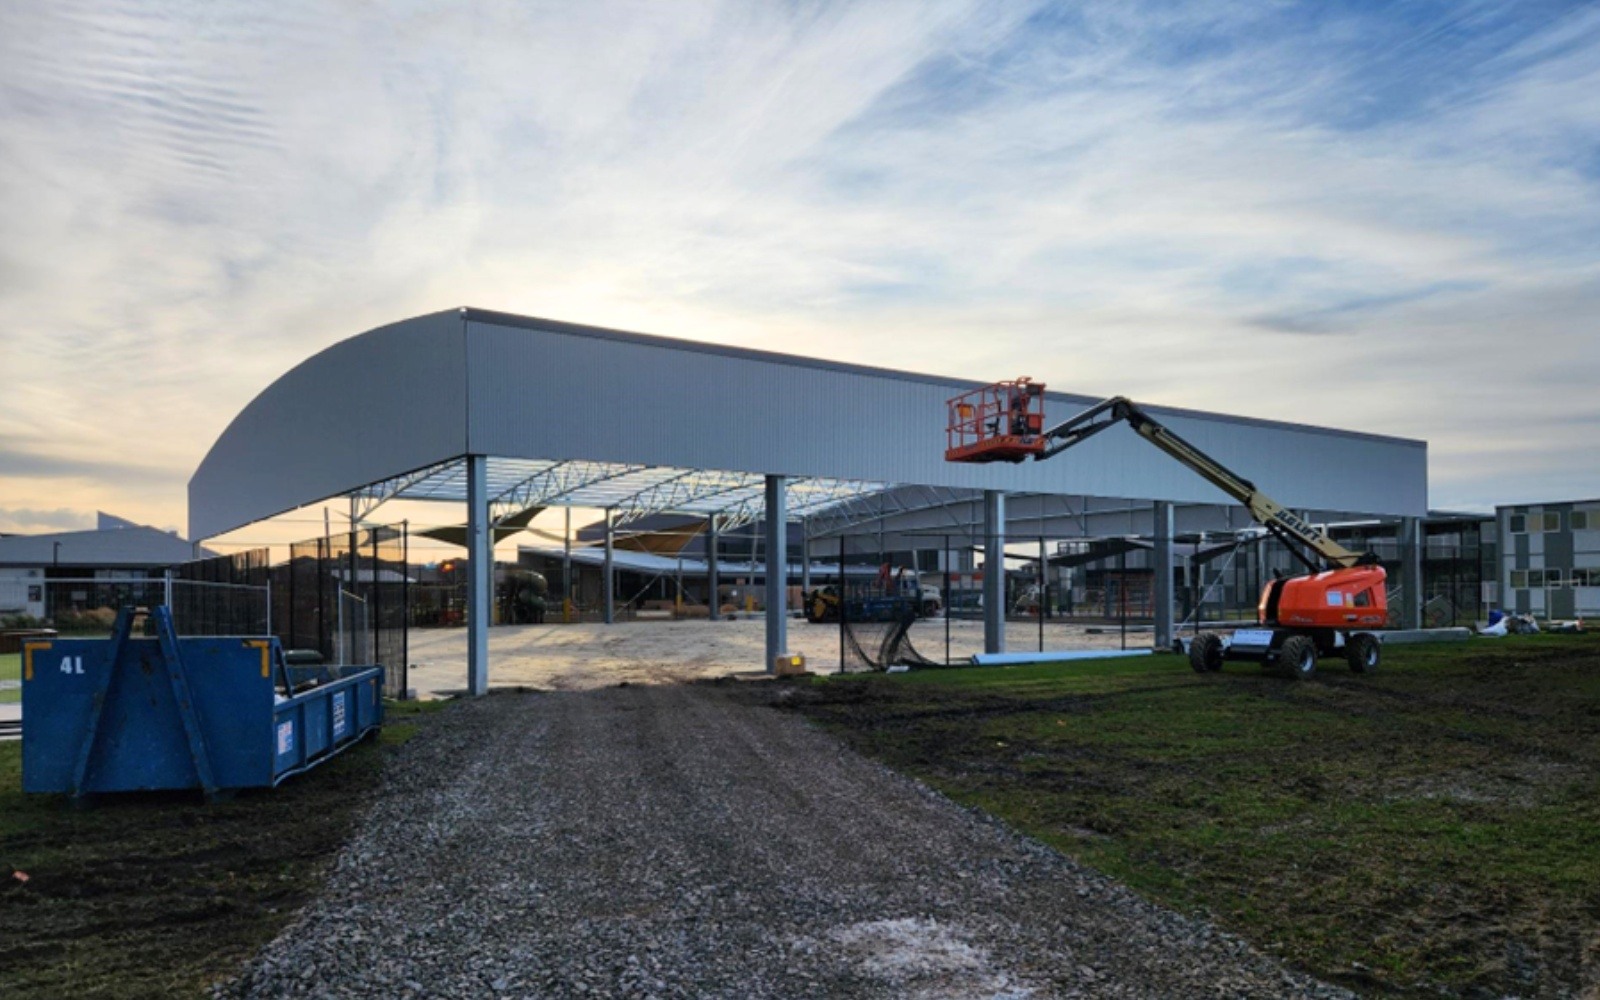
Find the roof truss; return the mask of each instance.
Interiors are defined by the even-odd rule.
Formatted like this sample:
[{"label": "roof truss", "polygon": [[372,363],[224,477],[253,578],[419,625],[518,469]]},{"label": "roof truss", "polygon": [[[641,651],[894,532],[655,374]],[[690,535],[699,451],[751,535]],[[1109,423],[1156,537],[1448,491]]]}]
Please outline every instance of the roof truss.
[{"label": "roof truss", "polygon": [[[764,476],[760,474],[587,461],[504,459],[490,457],[486,474],[493,522],[534,506],[573,506],[612,510],[619,525],[662,513],[716,517],[720,526],[727,529],[760,520],[764,513]],[[357,518],[364,519],[390,500],[419,500],[466,503],[467,495],[467,462],[462,457],[367,486],[352,495]],[[788,480],[788,507],[791,517],[803,518],[832,506],[889,490],[889,483],[799,477]]]}]

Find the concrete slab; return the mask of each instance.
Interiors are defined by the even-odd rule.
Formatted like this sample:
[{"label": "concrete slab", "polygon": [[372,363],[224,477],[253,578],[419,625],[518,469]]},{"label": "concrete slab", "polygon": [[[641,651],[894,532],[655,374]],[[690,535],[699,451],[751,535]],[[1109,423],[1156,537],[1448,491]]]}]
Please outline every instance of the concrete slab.
[{"label": "concrete slab", "polygon": [[[599,624],[502,626],[489,629],[490,686],[577,690],[629,684],[674,683],[739,674],[764,673],[765,626],[762,620],[714,621],[705,620],[624,622],[608,626]],[[412,629],[408,686],[425,699],[463,691],[466,685],[466,635],[464,629]],[[828,674],[838,668],[840,635],[837,624],[810,624],[801,619],[790,620],[788,652],[804,654],[809,671]],[[1044,636],[1045,649],[1120,649],[1119,634],[1090,635],[1085,627],[1046,621]],[[950,621],[950,658],[963,663],[983,649],[983,627],[980,621]],[[915,625],[909,635],[916,649],[933,660],[945,658],[945,620],[926,618]],[[1015,652],[1040,649],[1038,622],[1013,622],[1008,625],[1007,648]],[[1149,648],[1149,634],[1137,640],[1129,636],[1129,645]]]},{"label": "concrete slab", "polygon": [[1417,629],[1409,630],[1391,630],[1375,632],[1384,645],[1394,645],[1420,643],[1466,641],[1474,636],[1470,629],[1463,627],[1450,628]]}]

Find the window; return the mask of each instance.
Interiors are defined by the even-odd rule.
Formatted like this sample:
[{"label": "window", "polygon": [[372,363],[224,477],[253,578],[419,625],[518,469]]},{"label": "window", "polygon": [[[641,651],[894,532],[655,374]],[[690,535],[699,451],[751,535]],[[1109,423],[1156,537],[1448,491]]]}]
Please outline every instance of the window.
[{"label": "window", "polygon": [[1545,571],[1541,569],[1528,570],[1528,587],[1538,589],[1545,587]]},{"label": "window", "polygon": [[1509,517],[1508,529],[1511,533],[1518,534],[1526,533],[1527,529],[1526,520],[1526,515],[1520,514],[1514,514]]},{"label": "window", "polygon": [[1575,568],[1570,571],[1571,587],[1582,587],[1600,584],[1600,571],[1580,568]]},{"label": "window", "polygon": [[1372,604],[1372,591],[1369,589],[1365,589],[1354,596],[1353,607],[1361,608],[1370,607]]},{"label": "window", "polygon": [[1557,588],[1563,586],[1564,575],[1564,571],[1560,569],[1547,569],[1545,572],[1545,586],[1548,588]]},{"label": "window", "polygon": [[1573,531],[1589,530],[1590,524],[1590,511],[1576,510],[1571,512],[1570,517],[1570,526]]},{"label": "window", "polygon": [[1513,589],[1525,589],[1529,587],[1528,571],[1524,570],[1512,570],[1510,574],[1510,587]]},{"label": "window", "polygon": [[1557,532],[1561,531],[1561,516],[1559,512],[1550,512],[1542,514],[1542,531],[1546,533]]}]

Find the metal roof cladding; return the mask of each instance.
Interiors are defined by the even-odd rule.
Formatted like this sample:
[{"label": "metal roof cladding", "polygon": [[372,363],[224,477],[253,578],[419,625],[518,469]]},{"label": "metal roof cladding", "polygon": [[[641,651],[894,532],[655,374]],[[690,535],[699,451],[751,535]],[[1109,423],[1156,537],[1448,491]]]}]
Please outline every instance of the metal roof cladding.
[{"label": "metal roof cladding", "polygon": [[[945,399],[979,382],[624,332],[463,307],[404,320],[337,342],[281,376],[243,409],[214,444],[189,481],[189,536],[210,537],[306,504],[353,493],[370,505],[395,497],[464,500],[463,456],[488,455],[491,492],[499,511],[537,503],[611,507],[630,517],[657,511],[727,513],[734,522],[760,517],[762,475],[789,475],[792,517],[896,484],[1210,504],[1229,503],[1221,493],[1122,427],[1100,435],[1059,460],[1023,465],[965,465],[944,462]],[[1375,516],[1422,516],[1427,506],[1426,444],[1420,441],[1151,405],[1177,432],[1291,506]],[[1055,392],[1047,394],[1049,418],[1064,417],[1098,399]]]}]

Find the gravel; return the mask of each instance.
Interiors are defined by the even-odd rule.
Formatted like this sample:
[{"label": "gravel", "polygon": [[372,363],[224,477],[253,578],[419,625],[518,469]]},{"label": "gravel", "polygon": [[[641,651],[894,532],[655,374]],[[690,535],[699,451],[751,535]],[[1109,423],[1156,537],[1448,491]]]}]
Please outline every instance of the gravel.
[{"label": "gravel", "polygon": [[216,989],[217,997],[874,997],[1030,1000],[1059,997],[1349,997],[1348,992],[1305,978],[1226,933],[1145,902],[1114,882],[850,751],[797,718],[728,698],[715,686],[628,687],[557,694],[497,694],[430,717],[386,772],[384,792],[334,866],[324,892],[231,983]]}]

